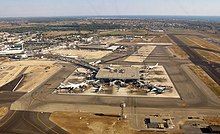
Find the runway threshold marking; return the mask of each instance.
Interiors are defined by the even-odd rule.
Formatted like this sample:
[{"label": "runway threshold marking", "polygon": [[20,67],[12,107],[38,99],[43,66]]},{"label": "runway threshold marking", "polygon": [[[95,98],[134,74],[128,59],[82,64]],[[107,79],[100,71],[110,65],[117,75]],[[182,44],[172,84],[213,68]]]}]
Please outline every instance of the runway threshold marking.
[{"label": "runway threshold marking", "polygon": [[41,132],[45,134],[46,134],[46,133],[36,126],[24,118],[24,114],[23,112],[22,117],[24,120],[25,121],[32,126]]},{"label": "runway threshold marking", "polygon": [[15,110],[12,115],[4,122],[0,125],[0,127],[1,127],[7,123],[14,115],[16,112]]},{"label": "runway threshold marking", "polygon": [[41,113],[37,113],[37,119],[45,126],[50,130],[57,134],[60,134],[54,130],[50,127],[45,124],[40,118],[39,115]]}]

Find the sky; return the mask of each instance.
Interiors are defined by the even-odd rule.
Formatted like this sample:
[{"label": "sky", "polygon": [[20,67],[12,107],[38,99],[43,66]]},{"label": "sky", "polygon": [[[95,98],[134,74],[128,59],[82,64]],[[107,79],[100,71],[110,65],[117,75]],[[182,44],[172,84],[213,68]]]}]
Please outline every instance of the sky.
[{"label": "sky", "polygon": [[220,0],[0,0],[0,17],[36,17],[59,16],[93,16],[114,15],[172,15],[195,16],[220,16]]}]

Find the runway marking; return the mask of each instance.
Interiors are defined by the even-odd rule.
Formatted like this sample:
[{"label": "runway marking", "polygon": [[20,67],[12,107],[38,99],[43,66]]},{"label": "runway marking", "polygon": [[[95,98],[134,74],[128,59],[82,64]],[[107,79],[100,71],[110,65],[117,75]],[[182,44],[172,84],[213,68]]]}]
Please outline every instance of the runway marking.
[{"label": "runway marking", "polygon": [[0,125],[0,127],[1,127],[7,123],[14,115],[16,112],[15,110],[13,113],[5,122]]},{"label": "runway marking", "polygon": [[37,113],[37,119],[45,126],[50,130],[57,134],[60,134],[54,130],[50,127],[45,124],[40,118],[39,115],[41,113]]},{"label": "runway marking", "polygon": [[23,112],[22,117],[24,120],[25,121],[32,126],[41,132],[45,134],[46,134],[46,133],[36,126],[24,118],[24,114]]}]

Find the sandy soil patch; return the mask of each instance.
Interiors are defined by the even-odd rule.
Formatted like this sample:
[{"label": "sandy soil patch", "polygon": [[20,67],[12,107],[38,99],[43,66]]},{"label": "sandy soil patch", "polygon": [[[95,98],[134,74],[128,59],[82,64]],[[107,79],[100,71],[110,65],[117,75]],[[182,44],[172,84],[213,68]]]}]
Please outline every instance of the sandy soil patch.
[{"label": "sandy soil patch", "polygon": [[0,121],[8,112],[8,108],[4,107],[1,107],[0,110]]},{"label": "sandy soil patch", "polygon": [[132,134],[139,133],[129,128],[128,121],[125,120],[121,121],[118,120],[117,117],[103,116],[97,116],[93,114],[85,113],[58,112],[54,112],[50,117],[50,120],[54,122],[56,124],[61,127],[65,130],[72,134],[111,134],[115,133],[120,134]]},{"label": "sandy soil patch", "polygon": [[16,66],[16,64],[12,65],[9,65],[5,64],[8,62],[3,63],[0,67],[1,67],[0,70],[0,86],[2,86],[6,84],[16,78],[21,71],[26,67],[22,66]]},{"label": "sandy soil patch", "polygon": [[25,77],[23,81],[17,91],[23,92],[27,92],[35,88],[59,70],[59,67],[55,65],[54,66],[55,61],[34,60],[33,60],[27,60],[23,61],[16,61],[6,62],[2,65],[0,66],[4,66],[6,67],[3,72],[7,72],[8,73],[4,78],[0,78],[0,84],[3,85],[7,83],[16,78],[19,73],[25,68],[27,67],[27,68],[24,73],[25,75]]},{"label": "sandy soil patch", "polygon": [[99,59],[107,55],[108,54],[113,53],[110,51],[99,51],[83,50],[54,50],[56,51],[52,51],[52,53],[61,54],[68,55],[72,55],[81,57],[87,59]]}]

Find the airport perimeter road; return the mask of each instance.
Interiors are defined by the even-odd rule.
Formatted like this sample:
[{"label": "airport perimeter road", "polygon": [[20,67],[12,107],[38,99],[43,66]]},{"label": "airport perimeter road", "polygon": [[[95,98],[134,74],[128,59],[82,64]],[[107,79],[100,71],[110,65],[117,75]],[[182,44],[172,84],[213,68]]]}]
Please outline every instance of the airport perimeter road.
[{"label": "airport perimeter road", "polygon": [[0,133],[13,133],[32,134],[40,134],[38,133],[45,134],[63,134],[68,133],[62,129],[49,120],[50,113],[40,113],[34,112],[16,111],[9,111],[9,112],[0,122]]}]

